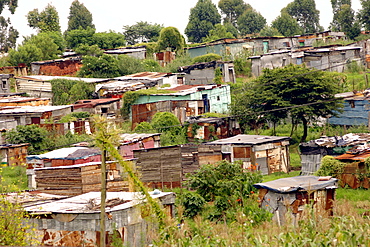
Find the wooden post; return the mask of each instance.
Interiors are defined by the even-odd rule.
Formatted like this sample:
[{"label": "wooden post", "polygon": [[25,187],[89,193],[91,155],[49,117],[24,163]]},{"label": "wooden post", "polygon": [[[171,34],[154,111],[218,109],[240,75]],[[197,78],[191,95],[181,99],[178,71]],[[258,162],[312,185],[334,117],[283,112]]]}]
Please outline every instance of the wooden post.
[{"label": "wooden post", "polygon": [[101,170],[101,205],[100,224],[100,247],[105,247],[106,245],[106,236],[105,221],[105,217],[106,195],[106,155],[107,151],[105,150],[104,149],[102,153]]}]

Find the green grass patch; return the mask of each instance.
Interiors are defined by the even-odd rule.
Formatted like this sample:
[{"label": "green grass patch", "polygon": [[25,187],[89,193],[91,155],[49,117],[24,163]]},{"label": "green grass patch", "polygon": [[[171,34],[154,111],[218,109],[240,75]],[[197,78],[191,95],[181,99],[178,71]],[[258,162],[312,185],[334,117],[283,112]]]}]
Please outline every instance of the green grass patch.
[{"label": "green grass patch", "polygon": [[269,175],[264,175],[263,178],[263,182],[273,181],[274,180],[282,178],[286,178],[291,177],[298,176],[300,175],[300,171],[292,171],[288,173],[280,172],[273,173]]},{"label": "green grass patch", "polygon": [[8,166],[6,167],[1,167],[0,169],[1,185],[0,192],[2,193],[20,191],[28,189],[27,184],[26,167],[22,166]]}]

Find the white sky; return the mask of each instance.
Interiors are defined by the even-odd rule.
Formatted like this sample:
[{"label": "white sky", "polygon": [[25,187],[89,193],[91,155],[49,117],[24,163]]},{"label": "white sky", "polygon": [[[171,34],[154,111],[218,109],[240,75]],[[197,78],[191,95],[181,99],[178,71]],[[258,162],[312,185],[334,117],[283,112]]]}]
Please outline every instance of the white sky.
[{"label": "white sky", "polygon": [[[165,26],[172,26],[176,27],[183,33],[188,21],[190,9],[195,6],[197,0],[105,0],[101,1],[93,0],[78,0],[85,5],[92,14],[93,18],[93,22],[98,32],[113,30],[117,32],[123,32],[122,25],[132,25],[139,21],[147,21],[153,23],[163,24]],[[36,32],[28,26],[26,16],[28,12],[36,8],[42,10],[50,3],[55,6],[59,14],[61,28],[63,32],[67,29],[69,10],[70,6],[73,0],[18,0],[18,7],[14,15],[10,15],[8,10],[3,10],[3,15],[10,16],[12,24],[20,33],[20,37],[29,35]],[[280,14],[280,10],[294,0],[268,0],[250,1],[244,0],[249,4],[266,18],[269,24]],[[316,0],[316,6],[320,13],[320,22],[324,29],[327,29],[332,19],[332,10],[330,0]],[[360,0],[352,0],[352,8],[356,11],[361,7]],[[218,0],[212,0],[217,6]],[[20,38],[19,42],[24,38]]]}]

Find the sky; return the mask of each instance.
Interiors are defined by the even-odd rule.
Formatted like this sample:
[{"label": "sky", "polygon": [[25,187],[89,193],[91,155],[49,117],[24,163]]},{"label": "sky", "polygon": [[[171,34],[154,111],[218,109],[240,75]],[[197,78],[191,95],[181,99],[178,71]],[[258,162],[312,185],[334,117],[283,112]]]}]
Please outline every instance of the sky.
[{"label": "sky", "polygon": [[[118,32],[123,32],[123,25],[132,25],[140,21],[144,21],[161,24],[165,26],[173,26],[179,29],[183,34],[189,19],[190,9],[196,5],[197,0],[105,0],[101,1],[91,0],[78,0],[85,5],[92,14],[93,18],[93,22],[98,32],[102,32],[112,30]],[[20,32],[20,37],[18,43],[22,41],[24,37],[37,32],[33,29],[29,27],[28,28],[26,14],[36,8],[42,11],[49,3],[56,7],[59,14],[61,28],[63,32],[67,29],[69,10],[71,4],[74,0],[18,0],[18,8],[13,16],[5,9],[2,14],[11,18],[12,25]],[[251,4],[253,8],[262,14],[266,19],[269,25],[280,14],[280,10],[294,0],[259,0],[257,1],[245,0],[245,2]],[[330,0],[316,0],[316,6],[320,13],[320,23],[326,31],[332,19],[332,10]],[[352,8],[356,11],[361,8],[360,0],[352,0]],[[219,0],[212,0],[216,7]]]}]

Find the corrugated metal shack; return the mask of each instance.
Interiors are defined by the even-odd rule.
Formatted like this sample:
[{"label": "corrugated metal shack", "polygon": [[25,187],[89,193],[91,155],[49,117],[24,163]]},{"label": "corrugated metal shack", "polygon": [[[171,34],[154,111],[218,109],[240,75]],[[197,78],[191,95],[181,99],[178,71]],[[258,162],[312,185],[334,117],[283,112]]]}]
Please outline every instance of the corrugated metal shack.
[{"label": "corrugated metal shack", "polygon": [[309,204],[313,201],[316,212],[324,212],[331,216],[335,198],[335,190],[337,187],[337,179],[329,177],[305,176],[298,176],[296,177],[284,178],[268,182],[254,184],[253,186],[259,190],[259,195],[260,207],[267,209],[269,212],[273,213],[273,220],[277,222],[280,226],[289,223],[290,219],[286,215],[290,212],[292,219],[292,223],[296,225],[304,208],[304,205]]},{"label": "corrugated metal shack", "polygon": [[210,84],[214,84],[215,72],[216,68],[220,68],[222,73],[222,81],[226,83],[235,83],[236,81],[235,76],[234,65],[232,61],[227,62],[225,61],[214,61],[210,62],[206,62],[198,63],[192,65],[180,67],[178,68],[178,72],[185,73],[184,82],[185,85],[195,85]]},{"label": "corrugated metal shack", "polygon": [[8,166],[24,166],[26,163],[26,157],[28,153],[27,150],[29,145],[30,144],[27,143],[23,144],[8,144],[0,145],[0,156],[2,160],[1,164],[4,164]]},{"label": "corrugated metal shack", "polygon": [[197,158],[198,146],[194,144],[185,144],[181,145],[140,150],[134,150],[134,157],[137,158],[136,167],[141,176],[141,180],[149,186],[153,188],[169,188],[180,187],[182,182],[186,179],[186,174],[193,173],[200,167]]},{"label": "corrugated metal shack", "polygon": [[358,125],[362,125],[369,126],[370,117],[369,119],[370,109],[370,90],[366,90],[362,92],[348,92],[334,95],[338,98],[344,98],[344,105],[343,112],[338,113],[338,116],[333,116],[328,119],[328,122],[331,124],[349,126]]},{"label": "corrugated metal shack", "polygon": [[90,148],[82,147],[71,147],[59,149],[39,155],[35,155],[27,156],[27,165],[28,187],[31,188],[36,188],[34,168],[38,168],[48,167],[67,166],[72,165],[83,164],[91,162],[101,162],[101,153],[99,149]]},{"label": "corrugated metal shack", "polygon": [[104,98],[102,99],[90,99],[80,100],[76,101],[73,105],[73,111],[75,112],[79,112],[83,111],[88,112],[92,114],[96,114],[101,115],[107,117],[108,115],[113,116],[114,116],[119,113],[120,105],[120,99],[118,98]]},{"label": "corrugated metal shack", "polygon": [[[101,190],[101,162],[90,162],[88,163],[75,165],[51,167],[37,168],[35,170],[36,189],[41,192],[60,195],[74,196],[89,192]],[[127,175],[123,173],[123,170],[117,162],[111,162],[106,165],[107,177],[107,191],[113,192],[118,191],[129,191],[129,187],[127,179]]]},{"label": "corrugated metal shack", "polygon": [[78,70],[79,71],[82,66],[82,59],[80,55],[76,57],[63,58],[59,59],[42,61],[32,62],[31,65],[31,74],[34,75],[61,76],[75,76]]},{"label": "corrugated metal shack", "polygon": [[136,125],[142,122],[150,122],[153,116],[158,112],[170,112],[174,114],[179,120],[183,125],[189,116],[197,116],[205,113],[204,108],[204,100],[166,100],[164,101],[153,102],[149,103],[135,104],[131,106],[132,118],[132,129],[136,128]]},{"label": "corrugated metal shack", "polygon": [[[36,233],[42,246],[76,246],[95,247],[99,246],[100,232],[100,192],[91,192],[82,195],[50,202],[51,199],[57,199],[57,197],[46,197],[44,201],[40,200],[31,202],[29,199],[24,208],[31,216],[31,223],[35,223]],[[112,246],[112,236],[115,231],[123,241],[124,246],[148,246],[151,242],[151,233],[149,229],[156,227],[153,222],[146,218],[147,213],[142,206],[145,202],[145,198],[139,192],[107,192],[106,209],[106,241],[107,246]],[[172,192],[160,192],[156,193],[150,192],[151,196],[159,201],[169,215],[172,216],[175,194]]]},{"label": "corrugated metal shack", "polygon": [[187,121],[189,124],[187,134],[188,140],[191,141],[195,140],[195,139],[208,141],[218,139],[222,139],[230,137],[241,134],[241,130],[238,122],[235,118],[231,117],[224,117],[220,118],[214,117],[205,118],[201,117],[192,117]]},{"label": "corrugated metal shack", "polygon": [[270,174],[276,172],[290,172],[289,144],[290,137],[267,136],[257,135],[245,135],[241,134],[236,136],[218,140],[199,145],[199,165],[205,164],[202,162],[213,163],[225,159],[233,162],[239,160],[243,162],[243,168],[251,170],[256,170],[261,171],[262,174]]},{"label": "corrugated metal shack", "polygon": [[365,149],[361,149],[353,148],[348,152],[335,158],[347,164],[345,166],[343,169],[343,173],[340,176],[340,184],[342,187],[349,186],[354,189],[360,188],[364,188],[369,189],[370,187],[370,166],[365,164],[365,159],[370,157],[370,146],[366,145]]},{"label": "corrugated metal shack", "polygon": [[301,160],[302,170],[301,175],[313,175],[320,167],[322,158],[327,155],[334,156],[338,156],[345,153],[350,149],[356,146],[363,146],[366,144],[370,143],[370,133],[358,133],[356,134],[350,133],[342,136],[328,137],[324,136],[318,139],[303,143],[299,145]]},{"label": "corrugated metal shack", "polygon": [[120,137],[120,144],[118,148],[120,154],[123,158],[128,159],[133,159],[134,155],[133,151],[143,149],[156,148],[160,147],[160,137],[161,133],[145,134],[147,133],[137,133],[129,134],[125,133],[127,134],[121,134]]}]

